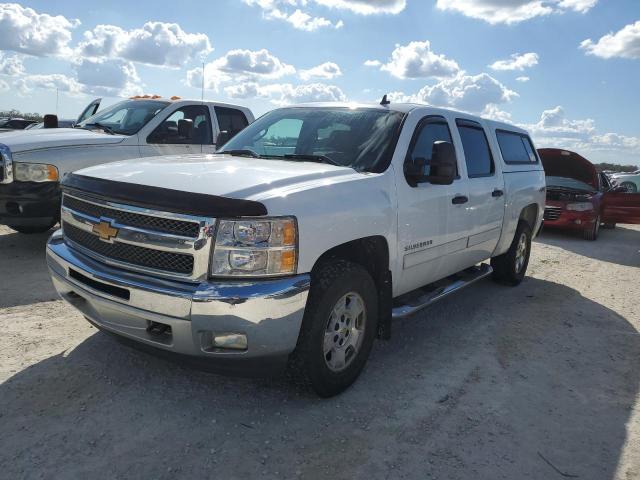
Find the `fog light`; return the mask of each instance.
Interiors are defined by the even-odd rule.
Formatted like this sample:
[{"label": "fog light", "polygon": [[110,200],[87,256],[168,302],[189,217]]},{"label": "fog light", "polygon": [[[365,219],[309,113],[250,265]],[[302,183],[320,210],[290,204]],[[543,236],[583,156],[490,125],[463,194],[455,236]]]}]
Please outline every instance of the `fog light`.
[{"label": "fog light", "polygon": [[217,348],[239,350],[247,350],[247,339],[246,335],[240,334],[224,333],[226,334],[218,334],[214,336],[213,341],[213,346]]}]

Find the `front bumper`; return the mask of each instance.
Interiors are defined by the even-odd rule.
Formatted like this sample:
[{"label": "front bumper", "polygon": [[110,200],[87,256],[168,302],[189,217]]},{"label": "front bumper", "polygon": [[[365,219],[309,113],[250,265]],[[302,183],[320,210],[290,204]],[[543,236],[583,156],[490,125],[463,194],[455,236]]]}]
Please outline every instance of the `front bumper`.
[{"label": "front bumper", "polygon": [[61,194],[59,182],[23,182],[15,181],[8,184],[0,184],[0,224],[19,226],[33,226],[48,225],[57,221],[60,211]]},{"label": "front bumper", "polygon": [[[60,296],[76,308],[95,326],[155,350],[206,360],[214,370],[245,374],[259,366],[269,371],[283,367],[297,342],[310,285],[310,275],[299,275],[284,279],[256,281],[211,281],[198,284],[170,281],[128,272],[97,262],[65,245],[59,231],[53,234],[47,245],[47,261],[54,285]],[[247,335],[247,349],[242,351],[213,348],[212,340],[214,336],[227,333]],[[170,327],[170,332],[159,335],[147,329],[152,322]]]},{"label": "front bumper", "polygon": [[572,229],[575,230],[587,230],[592,228],[597,218],[597,214],[595,210],[582,212],[575,211],[563,210],[561,214],[556,218],[552,219],[544,218],[544,228]]}]

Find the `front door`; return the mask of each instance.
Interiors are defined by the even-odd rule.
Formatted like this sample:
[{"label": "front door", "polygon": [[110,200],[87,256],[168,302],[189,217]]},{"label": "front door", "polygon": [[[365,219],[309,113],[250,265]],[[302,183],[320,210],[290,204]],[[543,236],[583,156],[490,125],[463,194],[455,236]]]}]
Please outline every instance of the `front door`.
[{"label": "front door", "polygon": [[[459,255],[465,250],[467,243],[467,214],[466,205],[463,200],[467,197],[466,182],[459,177],[450,185],[435,185],[428,183],[421,183],[413,185],[398,173],[398,258],[402,260],[402,273],[395,294],[402,294],[433,282],[449,274],[446,270],[451,267],[455,270]],[[427,116],[419,122],[410,145],[405,165],[420,159],[425,159],[427,175],[434,145],[435,141],[446,141],[453,144],[449,125],[443,116]]]},{"label": "front door", "polygon": [[140,151],[142,156],[151,156],[181,154],[203,153],[203,145],[213,145],[213,132],[209,108],[205,105],[190,105],[178,109],[171,113],[155,129],[146,139],[141,139]]},{"label": "front door", "polygon": [[494,156],[489,145],[485,131],[479,122],[463,119],[457,119],[456,124],[463,148],[468,180],[469,202],[468,206],[469,216],[469,238],[465,258],[467,267],[490,258],[497,245],[501,234],[505,208],[504,181],[502,172],[496,168]]},{"label": "front door", "polygon": [[602,205],[602,222],[610,224],[614,223],[631,224],[640,224],[640,193],[621,192],[612,190],[604,193]]}]

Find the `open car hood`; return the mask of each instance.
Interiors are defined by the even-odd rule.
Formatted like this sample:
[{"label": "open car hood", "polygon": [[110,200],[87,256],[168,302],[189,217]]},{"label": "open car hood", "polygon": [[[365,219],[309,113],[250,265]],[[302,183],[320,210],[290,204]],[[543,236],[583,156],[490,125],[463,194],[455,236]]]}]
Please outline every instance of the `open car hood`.
[{"label": "open car hood", "polygon": [[598,174],[594,165],[586,159],[577,153],[565,150],[548,148],[537,150],[542,161],[546,176],[561,177],[572,178],[587,184],[597,190],[599,187]]}]

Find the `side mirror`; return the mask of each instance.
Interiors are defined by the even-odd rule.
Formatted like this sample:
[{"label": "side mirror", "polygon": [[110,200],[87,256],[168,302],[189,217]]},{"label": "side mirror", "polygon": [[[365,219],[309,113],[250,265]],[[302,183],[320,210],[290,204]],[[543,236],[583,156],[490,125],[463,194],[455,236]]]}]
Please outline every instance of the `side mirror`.
[{"label": "side mirror", "polygon": [[43,128],[58,128],[58,118],[56,115],[52,114],[45,114],[44,117],[43,124]]},{"label": "side mirror", "polygon": [[451,185],[457,175],[457,161],[454,147],[451,143],[443,141],[438,141],[433,144],[432,157],[430,164],[430,174],[427,178],[427,181],[435,185]]},{"label": "side mirror", "polygon": [[220,148],[229,141],[232,137],[232,136],[229,131],[225,130],[221,131],[220,131],[217,137],[216,142],[216,148]]},{"label": "side mirror", "polygon": [[178,121],[178,134],[181,139],[192,139],[193,137],[194,129],[193,125],[193,121],[189,119],[182,119]]}]

